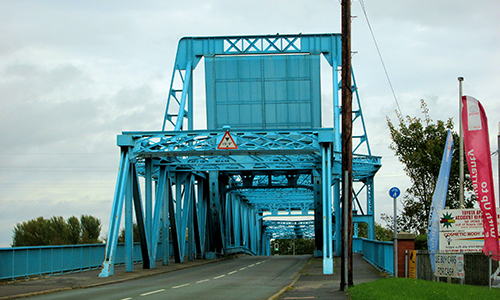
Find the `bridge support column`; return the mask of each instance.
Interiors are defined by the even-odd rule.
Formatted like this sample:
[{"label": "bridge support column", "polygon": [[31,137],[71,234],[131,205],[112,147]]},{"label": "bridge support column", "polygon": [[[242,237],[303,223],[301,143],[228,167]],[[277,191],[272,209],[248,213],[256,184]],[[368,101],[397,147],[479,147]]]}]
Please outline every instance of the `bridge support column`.
[{"label": "bridge support column", "polygon": [[219,183],[219,171],[209,171],[209,189],[210,193],[209,198],[210,207],[209,212],[209,235],[210,237],[208,241],[210,243],[209,247],[209,251],[213,253],[211,255],[215,256],[216,253],[224,253],[224,248],[225,238],[223,232],[222,212],[221,207],[221,201]]},{"label": "bridge support column", "polygon": [[323,257],[323,240],[318,237],[323,237],[323,216],[322,193],[322,180],[321,176],[317,170],[314,170],[312,175],[314,199],[314,225],[315,237],[315,246],[314,257]]},{"label": "bridge support column", "polygon": [[133,214],[132,200],[133,196],[133,188],[132,184],[133,180],[133,175],[130,171],[128,175],[127,189],[125,195],[125,256],[126,272],[132,272],[134,268],[133,265]]},{"label": "bridge support column", "polygon": [[170,248],[169,217],[169,204],[172,200],[171,185],[171,179],[169,176],[166,180],[165,187],[166,190],[164,194],[164,202],[162,214],[163,214],[162,222],[162,246],[163,258],[162,265],[169,265]]}]

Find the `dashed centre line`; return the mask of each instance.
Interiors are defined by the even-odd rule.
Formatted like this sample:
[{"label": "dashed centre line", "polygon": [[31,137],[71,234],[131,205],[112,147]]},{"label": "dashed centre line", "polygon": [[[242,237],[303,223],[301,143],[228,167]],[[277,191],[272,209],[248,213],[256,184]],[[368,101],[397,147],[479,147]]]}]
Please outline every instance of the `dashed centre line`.
[{"label": "dashed centre line", "polygon": [[195,283],[198,283],[196,284],[200,283],[207,282],[211,279],[203,279],[205,280],[201,280]]},{"label": "dashed centre line", "polygon": [[[159,289],[161,290],[157,290],[141,294],[139,295],[142,296],[146,296],[158,293],[165,291],[165,289]],[[239,271],[242,271],[248,268],[250,268],[260,264],[267,261],[267,260],[259,262],[249,265],[250,266],[240,268]],[[176,289],[184,287],[191,285],[190,283],[180,285],[171,287],[171,289]],[[226,274],[224,274],[213,278],[214,280],[222,278],[226,276]],[[211,279],[205,279],[196,282],[197,284],[205,282],[207,282]],[[235,270],[228,273],[227,274],[227,275],[231,275],[237,273],[238,271],[239,270]],[[124,298],[120,300],[131,300],[134,298]]]},{"label": "dashed centre line", "polygon": [[172,289],[182,288],[183,287],[191,285],[189,284],[191,283],[186,283],[188,284],[185,284],[177,286],[172,287]]},{"label": "dashed centre line", "polygon": [[139,295],[141,296],[145,296],[161,292],[165,291],[165,289],[161,289],[159,290],[153,291],[141,294]]}]

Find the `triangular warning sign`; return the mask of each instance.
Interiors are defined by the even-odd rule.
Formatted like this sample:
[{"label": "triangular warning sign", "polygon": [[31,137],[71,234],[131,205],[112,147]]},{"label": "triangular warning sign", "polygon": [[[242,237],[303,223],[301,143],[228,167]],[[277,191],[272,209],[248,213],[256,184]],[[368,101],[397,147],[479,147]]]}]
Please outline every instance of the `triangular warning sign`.
[{"label": "triangular warning sign", "polygon": [[238,149],[238,148],[232,137],[229,132],[230,131],[226,131],[222,139],[217,148],[217,149],[226,150],[234,149]]}]

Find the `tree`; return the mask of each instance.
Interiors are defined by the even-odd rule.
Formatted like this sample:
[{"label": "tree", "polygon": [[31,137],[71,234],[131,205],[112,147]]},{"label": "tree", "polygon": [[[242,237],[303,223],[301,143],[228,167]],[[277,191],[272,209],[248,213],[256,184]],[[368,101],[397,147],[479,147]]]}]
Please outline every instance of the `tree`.
[{"label": "tree", "polygon": [[[272,247],[271,252],[272,254],[287,255],[292,255],[295,250],[295,255],[310,254],[314,254],[315,244],[314,239],[302,238],[298,239],[277,239],[271,242]],[[275,251],[274,246],[276,244],[278,244],[278,251]]]},{"label": "tree", "polygon": [[37,219],[33,219],[22,223],[18,223],[14,229],[13,242],[12,247],[27,246],[50,245],[51,242],[49,234],[49,229],[50,227],[49,220],[47,220],[42,217],[38,217]]},{"label": "tree", "polygon": [[[435,187],[438,177],[448,129],[452,130],[454,126],[451,118],[444,122],[439,120],[435,123],[430,119],[425,101],[421,99],[421,108],[425,119],[407,116],[406,121],[398,114],[399,126],[397,127],[387,118],[388,125],[392,141],[390,147],[403,165],[405,173],[409,178],[412,185],[407,190],[401,202],[403,207],[402,212],[398,217],[398,230],[416,233],[423,233],[427,230],[429,212]],[[454,151],[452,160],[446,204],[449,208],[459,208],[459,151]],[[473,207],[474,197],[471,193],[472,185],[470,181],[466,181],[463,188],[467,192],[464,199],[465,207]],[[458,133],[452,132],[455,146],[459,143]],[[385,221],[391,222],[392,216],[382,216]],[[469,169],[465,168],[465,174]]]},{"label": "tree", "polygon": [[[393,237],[393,231],[392,231],[388,228],[384,227],[380,224],[376,222],[375,223],[375,240],[382,241],[391,241]],[[365,238],[367,238],[367,227],[368,227],[366,223],[358,223],[358,237]]]},{"label": "tree", "polygon": [[53,216],[50,220],[49,232],[50,240],[51,240],[50,244],[53,245],[62,245],[69,244],[69,234],[70,232],[68,224],[66,222],[63,217],[59,216],[60,217]]},{"label": "tree", "polygon": [[78,244],[81,238],[81,227],[80,222],[77,217],[73,216],[69,218],[68,218],[67,222],[69,229],[69,243],[72,244]]},{"label": "tree", "polygon": [[74,215],[65,221],[63,217],[59,217],[55,216],[50,219],[45,219],[41,217],[17,224],[14,228],[13,240],[12,247],[31,246],[56,245],[61,245],[89,243],[100,243],[99,238],[101,227],[101,221],[95,217],[82,215],[81,222]]},{"label": "tree", "polygon": [[101,221],[98,219],[92,216],[88,215],[82,215],[80,219],[82,228],[81,241],[82,244],[87,244],[100,243],[99,238],[101,230]]},{"label": "tree", "polygon": [[[136,223],[134,223],[133,226],[133,242],[140,242],[140,239],[138,227]],[[125,241],[125,228],[121,229],[118,239],[118,243],[124,243]]]}]

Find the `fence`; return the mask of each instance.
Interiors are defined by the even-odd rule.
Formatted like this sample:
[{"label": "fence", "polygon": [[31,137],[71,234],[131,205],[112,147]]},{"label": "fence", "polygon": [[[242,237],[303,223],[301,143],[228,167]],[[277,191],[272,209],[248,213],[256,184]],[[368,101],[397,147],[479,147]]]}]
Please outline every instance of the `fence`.
[{"label": "fence", "polygon": [[364,238],[353,238],[353,252],[363,253],[364,258],[378,269],[384,272],[394,275],[394,262],[393,243],[366,239]]},{"label": "fence", "polygon": [[[461,283],[471,285],[476,285],[489,286],[489,257],[484,255],[483,253],[464,253],[464,266],[465,276],[462,283],[459,278],[452,278],[448,280],[452,283]],[[421,250],[417,250],[416,267],[416,279],[448,281],[447,277],[442,277],[436,278],[433,274],[428,251]],[[500,264],[496,261],[492,261],[492,267],[493,271],[497,269]],[[406,261],[408,262],[408,252]],[[406,270],[408,270],[407,266]]]},{"label": "fence", "polygon": [[[98,268],[102,265],[106,244],[93,244],[91,245],[76,245],[54,246],[22,247],[0,248],[0,279],[12,279],[37,275],[48,274],[52,275],[67,272],[76,272]],[[124,244],[118,244],[115,259],[115,264],[125,264],[125,249]],[[142,261],[141,249],[139,243],[134,243],[133,256],[134,263]],[[158,257],[162,257],[161,247],[158,247]]]}]

